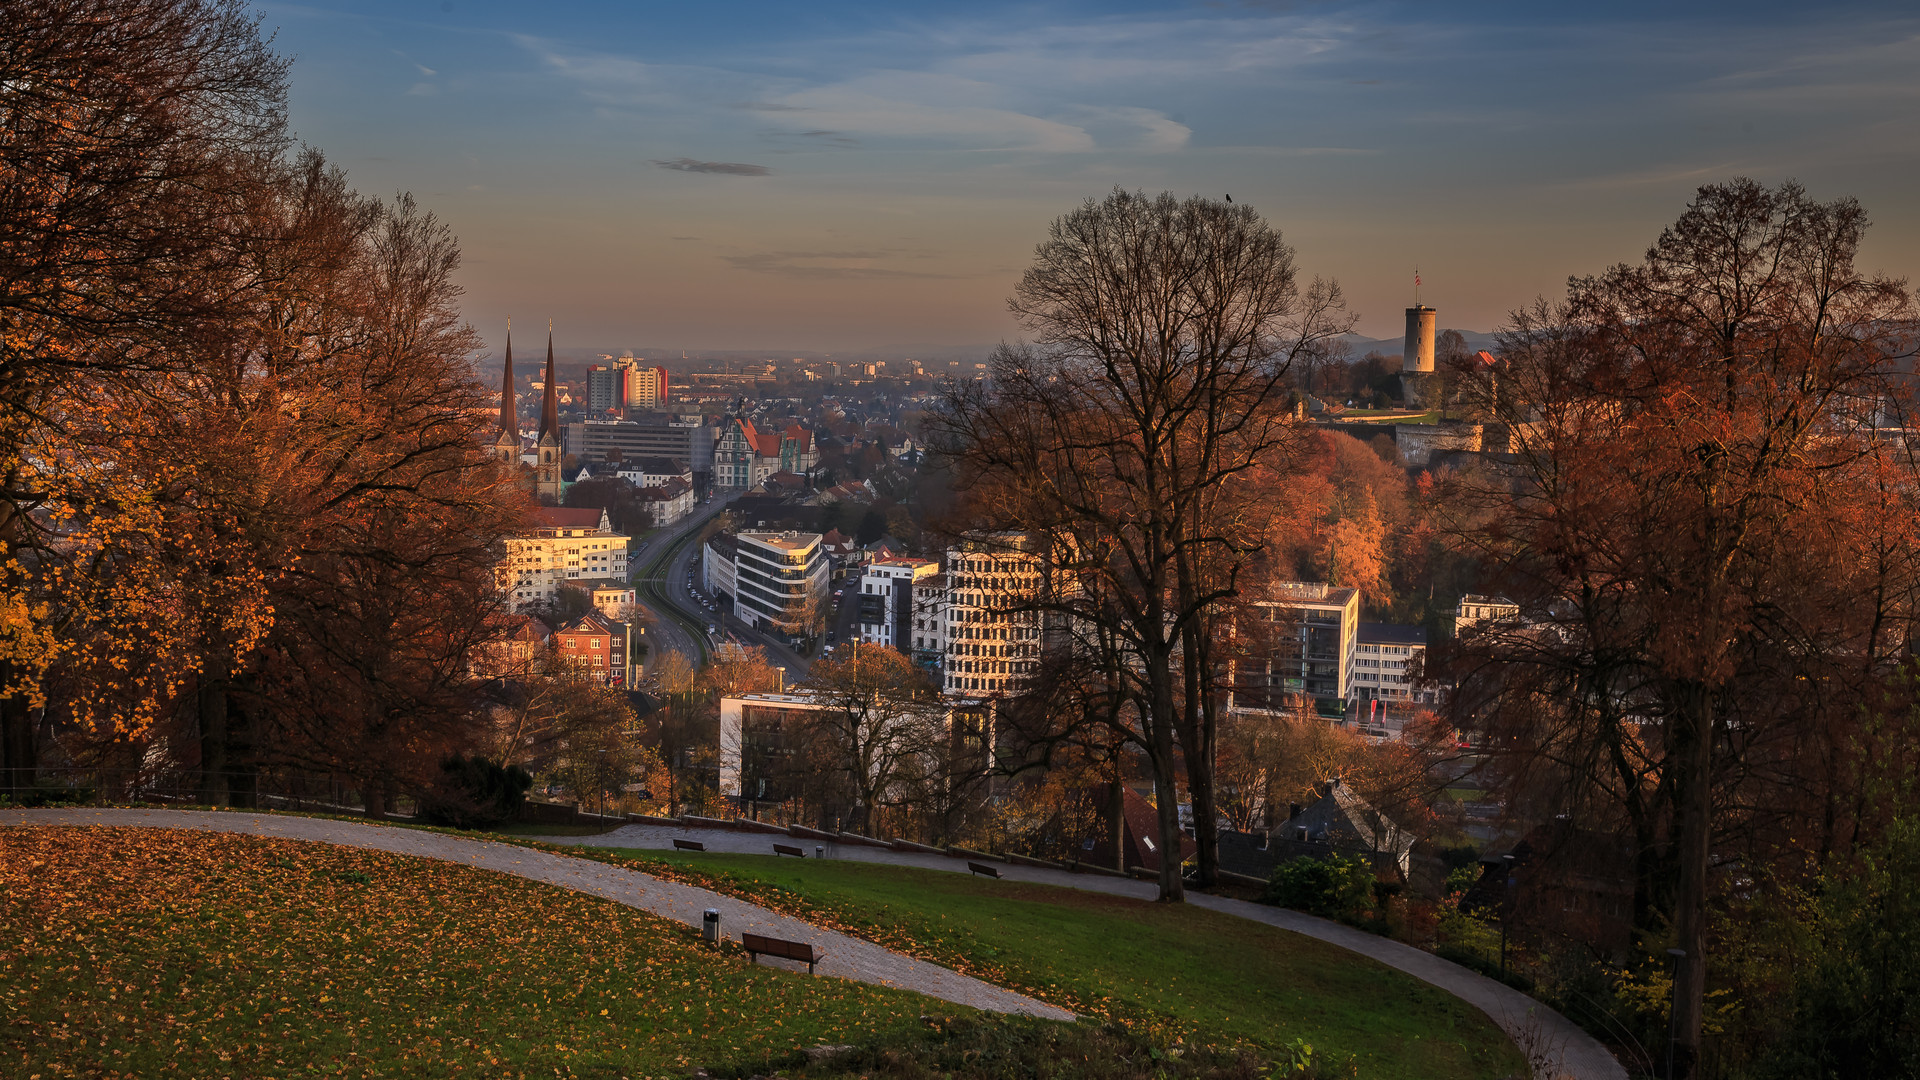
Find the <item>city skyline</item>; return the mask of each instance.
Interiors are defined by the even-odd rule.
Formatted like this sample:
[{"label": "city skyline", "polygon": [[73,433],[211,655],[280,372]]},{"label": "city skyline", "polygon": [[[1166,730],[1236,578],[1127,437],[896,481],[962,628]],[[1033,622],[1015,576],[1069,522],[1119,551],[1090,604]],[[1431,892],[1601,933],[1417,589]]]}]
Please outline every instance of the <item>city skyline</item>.
[{"label": "city skyline", "polygon": [[1862,256],[1867,268],[1907,277],[1920,242],[1920,214],[1905,190],[1920,156],[1914,65],[1920,21],[1888,4],[1799,11],[1788,5],[1620,6],[1580,17],[1471,4],[1439,9],[1398,4],[1024,4],[968,8],[740,5],[723,10],[639,10],[589,2],[536,9],[452,0],[398,7],[346,1],[260,8],[277,48],[292,56],[293,127],[371,192],[410,190],[455,228],[465,247],[465,312],[498,354],[507,314],[556,318],[576,346],[853,352],[892,345],[978,345],[1019,335],[1003,304],[1050,220],[1116,187],[1233,198],[1258,208],[1297,247],[1302,274],[1337,277],[1369,338],[1397,337],[1417,267],[1444,326],[1487,332],[1533,297],[1558,295],[1566,278],[1632,259],[1702,184],[1747,174],[1768,183],[1797,178],[1819,199],[1857,195],[1876,222]]}]

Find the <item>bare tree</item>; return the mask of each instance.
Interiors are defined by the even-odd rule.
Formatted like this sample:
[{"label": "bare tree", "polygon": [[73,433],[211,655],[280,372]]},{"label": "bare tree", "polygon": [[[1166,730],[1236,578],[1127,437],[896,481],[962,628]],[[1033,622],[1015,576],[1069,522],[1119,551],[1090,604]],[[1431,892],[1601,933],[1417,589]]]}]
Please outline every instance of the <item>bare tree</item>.
[{"label": "bare tree", "polygon": [[[1239,591],[1238,572],[1265,539],[1256,473],[1284,464],[1294,433],[1279,387],[1293,364],[1325,353],[1350,325],[1337,284],[1319,280],[1301,289],[1290,247],[1248,206],[1117,192],[1057,220],[1008,304],[1037,345],[998,350],[986,382],[959,385],[934,425],[969,499],[962,527],[987,541],[1014,530],[1044,551],[1058,581],[1030,604],[1076,621],[1114,627],[1126,658],[1113,672],[1126,686],[1155,775],[1163,850],[1179,851],[1176,777],[1181,742],[1199,822],[1215,820],[1210,768],[1216,710],[1207,611]],[[1161,875],[1162,899],[1183,899],[1180,867],[1169,860]],[[1210,828],[1202,827],[1201,875],[1208,880],[1218,860]],[[1196,689],[1182,693],[1183,674]]]},{"label": "bare tree", "polygon": [[911,783],[939,772],[929,767],[929,755],[937,755],[946,732],[943,706],[923,673],[893,649],[854,642],[812,665],[804,686],[820,709],[805,714],[812,731],[806,740],[805,757],[819,776],[832,781],[852,804],[852,820],[863,833],[871,829],[877,807],[906,801]]}]

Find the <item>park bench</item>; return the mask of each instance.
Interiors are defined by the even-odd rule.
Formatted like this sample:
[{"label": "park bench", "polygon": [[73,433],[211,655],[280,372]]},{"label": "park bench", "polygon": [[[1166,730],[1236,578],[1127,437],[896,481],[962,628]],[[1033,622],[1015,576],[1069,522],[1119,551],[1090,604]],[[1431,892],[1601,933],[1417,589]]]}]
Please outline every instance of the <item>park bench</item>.
[{"label": "park bench", "polygon": [[776,843],[772,845],[776,856],[786,855],[804,858],[805,854],[804,850],[799,847],[785,844]]},{"label": "park bench", "polygon": [[1001,876],[999,871],[994,867],[975,862],[969,861],[967,867],[973,874],[989,876],[998,880]]},{"label": "park bench", "polygon": [[705,848],[703,842],[674,838],[673,843],[675,850],[683,850],[704,852]]},{"label": "park bench", "polygon": [[751,962],[757,964],[758,955],[768,955],[808,964],[809,974],[813,974],[815,964],[825,955],[808,943],[792,941],[748,933],[742,933],[742,946],[750,955]]}]

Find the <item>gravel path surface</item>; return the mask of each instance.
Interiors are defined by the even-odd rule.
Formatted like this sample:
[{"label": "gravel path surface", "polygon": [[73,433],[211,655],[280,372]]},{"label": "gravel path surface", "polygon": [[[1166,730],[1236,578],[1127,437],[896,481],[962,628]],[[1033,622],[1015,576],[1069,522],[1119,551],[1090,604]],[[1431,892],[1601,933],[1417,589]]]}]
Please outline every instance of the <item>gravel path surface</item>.
[{"label": "gravel path surface", "polygon": [[[1190,892],[1189,903],[1296,932],[1357,952],[1451,993],[1488,1014],[1536,1064],[1535,1076],[1558,1080],[1626,1080],[1626,1070],[1604,1046],[1566,1018],[1527,995],[1425,951],[1338,923],[1282,908]],[[542,838],[556,844],[670,850],[674,838],[699,840],[710,851],[771,855],[773,842],[802,847],[811,858],[819,846],[826,857],[968,874],[965,858],[900,851],[863,844],[794,839],[786,836],[713,828],[691,829],[633,824],[600,835]],[[1157,896],[1157,886],[1152,882],[994,862],[1002,877],[1151,900]]]},{"label": "gravel path surface", "polygon": [[[414,829],[292,816],[233,812],[75,808],[0,810],[0,827],[43,824],[193,829],[322,842],[440,860],[501,872],[605,898],[697,927],[706,908],[720,911],[722,932],[735,941],[743,931],[810,943],[826,954],[817,967],[818,973],[913,991],[951,1002],[1000,1013],[1019,1013],[1070,1021],[1072,1013],[985,982],[760,908],[746,902],[619,867],[520,847]],[[805,970],[805,966],[763,957],[761,963]]]}]

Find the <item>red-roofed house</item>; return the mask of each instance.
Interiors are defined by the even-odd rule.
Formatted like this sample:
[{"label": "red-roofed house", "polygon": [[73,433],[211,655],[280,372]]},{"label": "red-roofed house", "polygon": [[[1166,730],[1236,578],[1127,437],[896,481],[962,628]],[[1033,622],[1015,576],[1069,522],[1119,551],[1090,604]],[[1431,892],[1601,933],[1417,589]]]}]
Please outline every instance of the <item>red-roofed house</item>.
[{"label": "red-roofed house", "polygon": [[623,686],[629,684],[629,628],[627,624],[615,621],[598,612],[590,612],[575,623],[553,634],[553,647],[557,656],[580,665],[610,685]]}]

